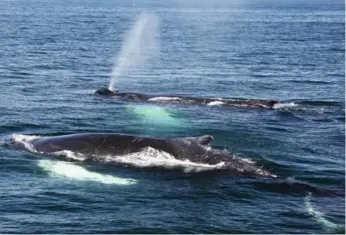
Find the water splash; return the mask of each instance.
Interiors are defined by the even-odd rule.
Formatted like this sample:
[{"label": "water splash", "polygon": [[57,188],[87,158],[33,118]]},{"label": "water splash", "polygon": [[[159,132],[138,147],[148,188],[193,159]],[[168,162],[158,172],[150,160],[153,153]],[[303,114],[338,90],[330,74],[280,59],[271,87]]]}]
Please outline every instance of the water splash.
[{"label": "water splash", "polygon": [[108,89],[114,91],[116,82],[119,78],[125,74],[129,74],[130,72],[143,66],[150,58],[154,57],[158,50],[158,20],[156,16],[152,14],[146,13],[141,13],[138,18],[136,22],[131,29],[125,36],[124,41],[120,53],[117,58],[112,71],[110,82]]},{"label": "water splash", "polygon": [[92,181],[104,184],[130,185],[138,183],[133,179],[122,178],[113,176],[89,171],[82,167],[72,163],[68,162],[57,161],[49,160],[38,160],[38,166],[49,173],[50,176],[57,177],[64,177],[70,179],[82,181]]},{"label": "water splash", "polygon": [[32,135],[17,134],[13,134],[11,138],[11,139],[14,143],[19,145],[23,147],[29,151],[32,152],[37,152],[34,147],[30,142],[36,139],[41,138],[40,136]]},{"label": "water splash", "polygon": [[51,154],[58,156],[63,156],[67,158],[68,159],[75,161],[83,161],[87,159],[84,154],[75,152],[68,150],[61,150],[63,151],[58,151]]},{"label": "water splash", "polygon": [[275,109],[279,109],[288,108],[299,106],[293,102],[289,102],[291,103],[280,103],[274,104],[273,108]]},{"label": "water splash", "polygon": [[217,106],[222,105],[225,103],[221,101],[213,101],[209,103],[206,105],[213,106]]},{"label": "water splash", "polygon": [[314,208],[313,207],[311,203],[311,193],[309,193],[305,198],[305,204],[307,211],[314,219],[325,227],[328,231],[337,229],[338,227],[338,225],[328,220],[322,212],[318,211]]},{"label": "water splash", "polygon": [[188,160],[181,160],[177,159],[169,153],[149,147],[146,147],[142,151],[121,156],[109,156],[105,157],[105,162],[113,162],[131,165],[137,167],[141,168],[145,168],[158,167],[168,169],[180,169],[187,173],[201,172],[206,171],[211,171],[221,169],[225,166],[224,161],[214,165],[202,163],[198,163],[192,162]]}]

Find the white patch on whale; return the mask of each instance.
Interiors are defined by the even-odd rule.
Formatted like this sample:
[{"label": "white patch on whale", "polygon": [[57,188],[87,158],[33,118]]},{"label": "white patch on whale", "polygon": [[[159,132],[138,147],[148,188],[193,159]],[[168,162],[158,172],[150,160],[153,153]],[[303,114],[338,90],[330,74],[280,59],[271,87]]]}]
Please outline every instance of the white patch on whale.
[{"label": "white patch on whale", "polygon": [[322,212],[318,211],[312,206],[311,201],[311,193],[309,193],[305,198],[305,204],[307,211],[314,219],[325,227],[328,231],[333,230],[338,228],[338,225],[328,220]]},{"label": "white patch on whale", "polygon": [[211,106],[215,106],[222,105],[225,103],[221,101],[213,101],[207,104],[207,105]]},{"label": "white patch on whale", "polygon": [[14,142],[21,145],[26,149],[31,152],[37,152],[34,147],[30,142],[36,139],[41,138],[40,136],[32,135],[17,134],[13,134],[11,138]]},{"label": "white patch on whale", "polygon": [[291,103],[277,103],[273,105],[273,109],[279,109],[286,108],[295,107],[298,105],[293,102],[289,102]]},{"label": "white patch on whale", "polygon": [[191,161],[187,159],[185,160],[181,160],[177,159],[173,156],[166,152],[149,147],[142,149],[142,151],[138,152],[120,156],[106,156],[105,159],[106,162],[113,162],[132,165],[133,166],[141,168],[154,167],[161,167],[167,169],[181,169],[187,173],[207,171],[221,169],[224,167],[225,163],[223,162],[213,165],[208,164],[191,162]]},{"label": "white patch on whale", "polygon": [[150,101],[163,101],[161,102],[170,101],[179,101],[182,99],[178,97],[154,97],[147,100]]},{"label": "white patch on whale", "polygon": [[61,161],[45,160],[38,160],[38,166],[49,173],[50,176],[57,177],[64,177],[70,179],[82,181],[91,181],[106,184],[129,185],[136,184],[137,180],[125,178],[122,178],[110,175],[102,174],[90,171],[82,167],[70,162]]},{"label": "white patch on whale", "polygon": [[[164,151],[155,149],[151,147],[148,147],[139,152],[131,153],[124,155],[117,155],[95,156],[95,160],[96,160],[102,163],[117,163],[129,165],[140,168],[144,168],[159,167],[167,169],[182,169],[184,172],[189,173],[207,171],[221,169],[224,167],[225,163],[223,162],[213,165],[208,164],[191,162],[190,160],[179,160],[175,158],[175,157]],[[82,161],[86,159],[83,154],[75,152],[65,150],[63,151],[55,152],[54,155],[63,155],[71,159]]]},{"label": "white patch on whale", "polygon": [[61,150],[63,151],[58,151],[53,153],[53,155],[60,156],[65,156],[66,158],[71,160],[82,161],[86,160],[86,156],[85,158],[84,154],[75,152],[68,150]]},{"label": "white patch on whale", "polygon": [[[41,138],[41,136],[32,135],[14,134],[13,134],[11,139],[16,143],[21,145],[22,146],[30,152],[44,154],[41,152],[37,151],[33,145],[31,143],[33,140]],[[83,154],[74,152],[69,150],[64,150],[62,151],[55,152],[50,154],[58,156],[63,156],[69,159],[74,160],[81,161],[85,160],[85,158]]]},{"label": "white patch on whale", "polygon": [[246,158],[241,158],[242,161],[250,164],[255,164],[256,162],[254,160]]}]

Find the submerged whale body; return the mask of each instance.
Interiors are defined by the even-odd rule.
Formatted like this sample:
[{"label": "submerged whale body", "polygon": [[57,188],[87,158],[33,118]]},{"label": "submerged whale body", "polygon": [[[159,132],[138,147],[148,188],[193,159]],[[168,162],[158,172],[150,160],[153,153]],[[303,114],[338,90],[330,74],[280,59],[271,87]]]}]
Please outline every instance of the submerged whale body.
[{"label": "submerged whale body", "polygon": [[102,88],[95,91],[95,95],[96,94],[104,96],[113,96],[122,98],[128,100],[139,101],[162,102],[174,103],[195,104],[217,105],[224,106],[244,107],[257,108],[265,108],[270,109],[274,108],[274,105],[278,103],[278,101],[272,100],[243,100],[239,99],[235,100],[227,99],[209,98],[187,97],[183,96],[159,95],[154,95],[138,93],[128,92],[122,92],[112,91],[106,88]]},{"label": "submerged whale body", "polygon": [[35,151],[44,154],[53,154],[62,151],[71,151],[85,155],[88,160],[101,162],[113,156],[127,156],[131,157],[130,153],[139,153],[144,149],[149,147],[168,154],[179,160],[189,160],[190,162],[208,164],[214,165],[221,164],[221,169],[225,169],[235,175],[253,177],[270,177],[275,178],[275,175],[259,167],[248,161],[232,156],[227,152],[211,148],[208,144],[214,139],[212,136],[206,135],[198,137],[192,137],[168,139],[144,137],[130,135],[106,133],[86,133],[82,134],[77,134],[48,137],[41,137],[29,141],[29,143]]}]

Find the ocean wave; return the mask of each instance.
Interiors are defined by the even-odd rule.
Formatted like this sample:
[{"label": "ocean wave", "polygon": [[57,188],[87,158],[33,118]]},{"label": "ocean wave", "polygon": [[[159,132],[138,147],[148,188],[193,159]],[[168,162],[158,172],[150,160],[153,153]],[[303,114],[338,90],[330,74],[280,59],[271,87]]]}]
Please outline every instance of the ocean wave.
[{"label": "ocean wave", "polygon": [[303,100],[299,101],[294,101],[297,103],[301,105],[308,106],[341,106],[343,105],[339,102],[335,101],[316,100]]},{"label": "ocean wave", "polygon": [[332,231],[336,230],[339,226],[336,224],[328,220],[326,216],[321,212],[317,210],[312,206],[311,199],[311,193],[307,193],[309,194],[305,197],[304,203],[305,202],[306,209],[309,215],[311,216],[319,223],[328,231]]}]

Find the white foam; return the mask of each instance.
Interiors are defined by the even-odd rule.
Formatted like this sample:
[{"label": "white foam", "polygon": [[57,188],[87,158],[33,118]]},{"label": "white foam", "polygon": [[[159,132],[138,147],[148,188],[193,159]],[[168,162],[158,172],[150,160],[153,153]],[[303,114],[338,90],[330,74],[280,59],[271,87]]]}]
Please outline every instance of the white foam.
[{"label": "white foam", "polygon": [[53,155],[61,156],[65,156],[68,159],[80,161],[84,161],[86,159],[85,155],[84,155],[81,153],[79,153],[67,150],[61,150],[63,151],[54,152]]},{"label": "white foam", "polygon": [[242,161],[250,164],[254,164],[257,163],[253,160],[246,158],[241,158]]},{"label": "white foam", "polygon": [[305,204],[307,211],[315,220],[321,224],[328,230],[332,230],[338,228],[338,225],[328,220],[322,212],[318,211],[314,208],[313,207],[311,203],[311,193],[309,193],[305,198]]},{"label": "white foam", "polygon": [[84,181],[92,181],[104,184],[130,185],[137,183],[137,180],[125,178],[116,177],[111,175],[102,174],[89,171],[82,167],[69,162],[58,161],[48,160],[39,160],[37,165],[54,177],[63,177],[75,180]]},{"label": "white foam", "polygon": [[30,142],[36,139],[40,138],[40,136],[32,135],[14,134],[13,134],[11,138],[14,142],[21,145],[29,151],[32,152],[37,152],[34,147]]},{"label": "white foam", "polygon": [[206,105],[215,106],[222,105],[225,103],[221,101],[213,101],[209,103]]},{"label": "white foam", "polygon": [[221,169],[226,164],[223,162],[213,165],[201,163],[195,163],[188,160],[179,160],[175,158],[171,155],[163,151],[159,150],[149,147],[147,147],[140,152],[128,154],[123,156],[106,156],[104,161],[110,162],[114,162],[132,165],[133,166],[142,168],[151,167],[160,167],[168,169],[181,169],[185,172],[195,172],[208,171],[217,169]]},{"label": "white foam", "polygon": [[277,103],[273,105],[273,107],[274,109],[287,108],[299,106],[293,102],[289,102],[291,103]]},{"label": "white foam", "polygon": [[[29,151],[32,152],[37,153],[41,153],[42,155],[42,152],[37,151],[33,145],[31,143],[33,140],[41,138],[41,136],[32,135],[14,134],[13,134],[11,139],[16,143],[19,144]],[[67,150],[61,150],[63,151],[59,151],[51,153],[53,155],[59,156],[63,156],[69,159],[74,160],[81,161],[85,160],[85,156],[83,154]]]},{"label": "white foam", "polygon": [[158,97],[154,97],[147,100],[150,101],[164,101],[162,102],[167,101],[179,101],[182,99],[178,97],[164,97],[160,96]]}]

